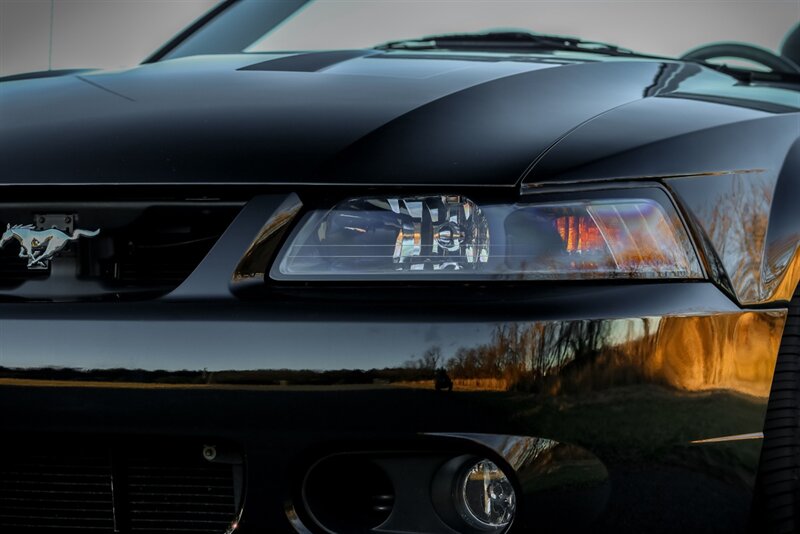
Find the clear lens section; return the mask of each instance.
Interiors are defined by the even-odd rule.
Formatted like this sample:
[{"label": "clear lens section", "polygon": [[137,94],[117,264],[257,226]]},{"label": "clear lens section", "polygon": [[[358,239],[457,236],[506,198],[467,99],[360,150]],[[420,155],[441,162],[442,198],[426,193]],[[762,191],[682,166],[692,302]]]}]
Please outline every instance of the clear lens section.
[{"label": "clear lens section", "polygon": [[478,522],[480,526],[499,528],[508,525],[513,519],[516,509],[516,499],[514,489],[510,481],[499,467],[489,460],[482,460],[475,464],[466,472],[462,485],[462,495],[463,503],[469,519]]},{"label": "clear lens section", "polygon": [[389,272],[451,271],[474,270],[479,264],[487,262],[489,253],[489,235],[487,222],[480,210],[472,201],[459,196],[434,196],[426,197],[371,199],[355,199],[342,203],[317,222],[309,224],[316,229],[291,245],[288,257],[280,269],[286,274],[330,273],[379,274]]},{"label": "clear lens section", "polygon": [[490,204],[480,207],[464,196],[395,197],[350,199],[329,211],[316,211],[307,217],[283,254],[272,276],[278,278],[321,279],[351,278],[390,279],[402,278],[439,279],[448,277],[470,279],[669,278],[701,278],[702,272],[692,246],[679,220],[672,216],[655,199],[643,198],[509,205]]}]

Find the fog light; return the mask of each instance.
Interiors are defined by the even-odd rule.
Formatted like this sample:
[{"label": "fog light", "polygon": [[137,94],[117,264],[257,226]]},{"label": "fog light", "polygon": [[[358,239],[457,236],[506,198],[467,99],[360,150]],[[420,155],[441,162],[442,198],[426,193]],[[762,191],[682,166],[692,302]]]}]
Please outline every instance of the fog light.
[{"label": "fog light", "polygon": [[516,498],[512,483],[499,467],[491,461],[485,459],[475,463],[465,471],[460,486],[464,517],[469,523],[478,528],[496,529],[507,526],[513,519],[516,508]]}]

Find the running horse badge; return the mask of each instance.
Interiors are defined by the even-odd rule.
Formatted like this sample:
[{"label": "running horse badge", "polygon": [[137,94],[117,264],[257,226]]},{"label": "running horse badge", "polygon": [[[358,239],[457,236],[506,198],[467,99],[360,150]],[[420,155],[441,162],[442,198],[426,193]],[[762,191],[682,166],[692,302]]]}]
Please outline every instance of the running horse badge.
[{"label": "running horse badge", "polygon": [[34,225],[14,225],[8,224],[6,230],[0,239],[0,249],[4,246],[6,242],[14,239],[18,241],[20,245],[19,257],[27,259],[27,267],[31,269],[46,268],[55,255],[63,249],[69,243],[77,240],[81,237],[93,237],[99,235],[99,230],[91,231],[79,229],[75,229],[71,235],[57,228],[37,230]]}]

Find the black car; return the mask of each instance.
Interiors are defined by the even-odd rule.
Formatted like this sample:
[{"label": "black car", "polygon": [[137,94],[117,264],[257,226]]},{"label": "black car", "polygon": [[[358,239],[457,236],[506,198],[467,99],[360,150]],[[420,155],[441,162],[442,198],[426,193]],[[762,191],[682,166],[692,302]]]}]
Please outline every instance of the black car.
[{"label": "black car", "polygon": [[[800,32],[788,35],[781,56],[742,43],[704,46],[679,59],[648,55],[607,44],[515,30],[433,35],[357,49],[262,52],[256,43],[287,25],[306,2],[225,1],[138,67],[116,71],[70,70],[7,76],[0,85],[0,532],[264,532],[268,533],[797,532],[800,527],[800,213]],[[760,69],[716,62],[731,57],[762,64]]]}]

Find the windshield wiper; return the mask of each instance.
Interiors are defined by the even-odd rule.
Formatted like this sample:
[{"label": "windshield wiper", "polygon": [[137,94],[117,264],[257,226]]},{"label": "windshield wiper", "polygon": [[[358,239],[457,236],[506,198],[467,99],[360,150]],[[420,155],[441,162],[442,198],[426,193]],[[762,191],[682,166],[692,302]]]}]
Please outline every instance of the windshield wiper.
[{"label": "windshield wiper", "polygon": [[488,32],[432,35],[414,39],[390,41],[373,47],[379,50],[403,50],[410,51],[445,50],[483,52],[493,52],[568,51],[607,55],[661,60],[674,62],[681,61],[702,65],[733,77],[742,82],[749,83],[760,82],[771,83],[780,82],[797,84],[800,80],[800,75],[792,73],[767,72],[736,68],[700,60],[683,59],[640,53],[608,43],[586,41],[570,37],[551,35],[522,31],[490,31]]},{"label": "windshield wiper", "polygon": [[481,33],[446,34],[425,36],[421,38],[386,42],[373,48],[383,50],[466,50],[475,51],[533,51],[539,50],[546,51],[567,51],[593,53],[616,56],[644,57],[660,59],[666,59],[659,56],[644,55],[612,44],[582,40],[574,38],[555,35],[550,35],[519,31],[492,31]]},{"label": "windshield wiper", "polygon": [[755,70],[730,66],[726,64],[714,63],[702,60],[694,59],[679,59],[679,61],[698,64],[721,73],[732,77],[738,81],[747,84],[781,84],[800,85],[800,73],[785,72],[779,71],[767,71]]}]

